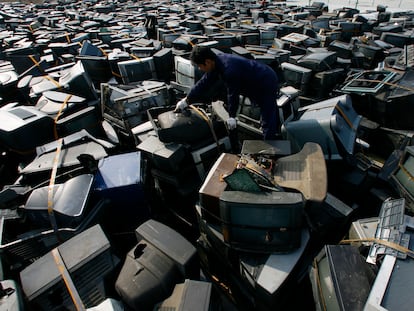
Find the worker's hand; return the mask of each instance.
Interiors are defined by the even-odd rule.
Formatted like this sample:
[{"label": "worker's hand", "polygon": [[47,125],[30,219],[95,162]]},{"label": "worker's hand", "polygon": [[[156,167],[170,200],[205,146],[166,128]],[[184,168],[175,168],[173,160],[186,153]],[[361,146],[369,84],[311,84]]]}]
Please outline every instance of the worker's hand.
[{"label": "worker's hand", "polygon": [[186,97],[182,99],[176,104],[176,107],[174,111],[174,112],[179,113],[177,112],[182,112],[184,110],[188,107],[187,99]]},{"label": "worker's hand", "polygon": [[226,123],[228,130],[234,130],[236,128],[237,124],[237,122],[235,118],[230,118],[226,120]]}]

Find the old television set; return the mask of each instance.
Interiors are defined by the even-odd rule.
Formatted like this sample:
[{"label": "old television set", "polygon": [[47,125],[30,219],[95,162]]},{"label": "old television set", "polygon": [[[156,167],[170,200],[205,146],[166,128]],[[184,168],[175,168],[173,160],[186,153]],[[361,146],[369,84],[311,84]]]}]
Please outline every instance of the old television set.
[{"label": "old television set", "polygon": [[381,311],[388,310],[407,310],[411,309],[414,302],[414,297],[410,289],[413,287],[413,280],[412,259],[401,259],[393,255],[386,254],[383,260],[365,305],[365,310]]},{"label": "old television set", "polygon": [[260,45],[260,35],[257,31],[257,33],[253,33],[247,32],[249,33],[243,33],[238,36],[238,38],[240,42],[240,44],[244,46],[247,45]]},{"label": "old television set", "polygon": [[134,232],[139,242],[128,253],[124,264],[119,274],[115,284],[115,288],[118,293],[126,304],[136,310],[139,309],[150,310],[156,303],[166,299],[173,290],[175,284],[187,278],[199,278],[199,268],[197,250],[188,240],[175,230],[153,219],[149,219],[138,227]]},{"label": "old television set", "polygon": [[311,27],[317,32],[319,32],[321,30],[330,30],[330,23],[329,19],[322,18],[318,18],[316,19],[311,21]]},{"label": "old television set", "polygon": [[357,47],[356,51],[361,52],[365,55],[364,59],[363,65],[365,69],[374,69],[377,67],[378,63],[383,61],[385,57],[385,54],[382,48],[379,47],[366,44],[357,44]]},{"label": "old television set", "polygon": [[27,151],[32,150],[38,146],[54,140],[53,131],[54,120],[46,113],[30,106],[17,106],[8,110],[4,109],[0,109],[0,142],[2,146],[18,151]]},{"label": "old television set", "polygon": [[[137,223],[141,223],[150,218],[150,211],[144,189],[144,166],[142,162],[141,152],[132,152],[112,155],[105,158],[100,159],[98,163],[98,169],[95,175],[93,187],[93,192],[96,198],[100,200],[108,200],[118,207],[107,211],[112,223],[106,225],[107,232],[134,231],[136,228]],[[121,218],[116,216],[120,214],[124,216]]]},{"label": "old television set", "polygon": [[[82,174],[69,179],[63,183],[55,184],[53,187],[53,209],[57,225],[63,228],[74,228],[80,224],[85,217],[92,183],[94,178],[92,174]],[[49,190],[49,186],[43,186],[32,191],[28,198],[24,207],[24,210],[28,218],[37,226],[43,228],[50,228],[50,222],[48,210],[48,204],[49,200],[48,196]]]},{"label": "old television set", "polygon": [[119,261],[112,253],[110,244],[105,234],[99,224],[89,228],[63,243],[53,250],[35,261],[30,265],[20,272],[20,277],[23,291],[28,300],[36,310],[54,310],[71,309],[73,306],[73,302],[57,265],[55,261],[53,252],[58,251],[74,284],[85,307],[92,307],[102,302],[106,299],[107,291],[108,286],[105,285],[117,265]]},{"label": "old television set", "polygon": [[383,32],[381,35],[380,39],[385,42],[389,43],[397,47],[403,48],[406,46],[414,44],[414,36],[403,33]]},{"label": "old television set", "polygon": [[146,58],[136,59],[118,62],[119,71],[122,77],[123,83],[128,84],[133,82],[137,82],[146,80],[157,79],[156,72],[153,57],[144,57]]},{"label": "old television set", "polygon": [[281,68],[283,72],[283,77],[286,84],[294,87],[300,90],[304,95],[307,91],[309,82],[312,76],[312,71],[311,69],[296,65],[288,62],[281,63]]},{"label": "old television set", "polygon": [[163,299],[167,298],[169,293],[173,290],[175,283],[182,281],[182,277],[179,272],[174,262],[165,254],[150,243],[144,240],[140,242],[136,245],[126,254],[124,262],[117,279],[115,283],[115,287],[116,291],[125,305],[131,310],[151,310],[152,306]]},{"label": "old television set", "polygon": [[331,91],[337,83],[342,83],[345,78],[345,68],[335,68],[329,70],[318,72],[312,77],[310,84],[311,88],[309,90],[309,95],[315,98],[322,98],[320,99],[328,98]]},{"label": "old television set", "polygon": [[89,75],[85,70],[84,66],[83,66],[81,61],[78,60],[75,65],[74,65],[62,75],[59,79],[59,84],[69,89],[71,93],[83,97],[87,99],[99,99],[94,85]]},{"label": "old television set", "polygon": [[237,39],[235,35],[233,34],[213,34],[212,36],[211,34],[211,39],[217,41],[218,43],[217,47],[216,48],[224,52],[229,53],[231,52],[231,47],[237,44]]},{"label": "old television set", "polygon": [[373,274],[365,260],[359,252],[357,246],[347,245],[326,245],[317,256],[316,256],[309,274],[310,278],[315,305],[317,310],[337,310],[346,311],[363,310],[370,292]]},{"label": "old television set", "polygon": [[337,24],[340,29],[342,41],[349,42],[353,36],[359,36],[361,35],[362,27],[362,23],[358,22],[353,22],[341,21]]},{"label": "old television set", "polygon": [[105,110],[105,106],[109,105],[114,103],[116,98],[124,97],[128,96],[128,89],[121,88],[120,86],[117,86],[106,83],[102,83],[100,89],[101,93],[102,113],[104,113],[106,109]]},{"label": "old television set", "polygon": [[102,117],[99,108],[95,105],[91,105],[57,120],[56,123],[56,129],[59,137],[63,137],[77,132],[84,129],[90,134],[95,137],[104,137],[104,132],[103,127],[101,121]]},{"label": "old television set", "polygon": [[157,36],[159,41],[163,42],[164,46],[171,49],[173,41],[179,37],[181,35],[185,28],[184,27],[180,27],[178,28],[170,29],[158,28],[157,32]]},{"label": "old television set", "polygon": [[[34,76],[30,79],[30,83],[28,84],[29,90],[29,101],[33,103],[35,103],[45,91],[58,90],[58,84],[55,77],[59,77],[60,72],[59,71],[56,75],[55,71],[52,75],[48,74],[47,76]],[[61,73],[65,72],[67,71],[61,71],[63,72]]]},{"label": "old television set", "polygon": [[172,48],[162,48],[162,49],[156,52],[153,56],[154,64],[155,66],[156,74],[159,80],[168,82],[174,78],[173,76],[174,70],[174,58],[172,50]]},{"label": "old television set", "polygon": [[277,30],[275,29],[264,29],[260,30],[260,45],[263,46],[267,46],[271,47],[272,46],[277,35]]},{"label": "old television set", "polygon": [[174,58],[174,64],[176,81],[178,84],[190,87],[194,85],[200,78],[202,76],[202,72],[195,66],[192,64],[190,60],[181,56],[176,55]]},{"label": "old television set", "polygon": [[102,82],[106,82],[110,80],[112,76],[111,68],[108,60],[106,56],[77,55],[79,56],[74,57],[81,62],[85,70],[89,75],[94,83],[97,85]]},{"label": "old television set", "polygon": [[292,142],[293,149],[299,150],[308,142],[314,142],[319,144],[323,151],[325,158],[331,160],[340,160],[348,156],[353,154],[356,143],[357,133],[362,117],[353,109],[351,95],[341,95],[320,102],[299,108],[297,116],[293,116],[287,119],[282,126],[282,132],[284,136]]},{"label": "old television set", "polygon": [[103,56],[103,52],[97,46],[93,44],[88,40],[85,40],[82,44],[82,46],[79,52],[79,55],[88,56]]},{"label": "old television set", "polygon": [[315,72],[319,72],[333,68],[337,58],[336,53],[331,51],[326,51],[328,52],[319,52],[309,53],[298,60],[298,65],[308,68],[314,71]]},{"label": "old television set", "polygon": [[156,81],[143,81],[141,87],[138,85],[132,88],[127,86],[116,86],[104,83],[101,84],[101,92],[102,114],[105,119],[121,128],[122,131],[129,131],[134,127],[148,120],[148,116],[147,112],[148,108],[166,106],[168,100],[167,87],[165,83]]},{"label": "old television set", "polygon": [[[78,168],[81,164],[81,159],[79,155],[87,153],[97,160],[108,156],[108,150],[115,146],[105,140],[99,140],[90,135],[85,129],[63,138],[63,143],[61,151],[61,160],[58,167],[62,172],[68,170]],[[23,179],[37,178],[42,175],[49,174],[53,167],[55,154],[60,142],[55,140],[36,148],[37,155],[35,159],[20,170]]]},{"label": "old television set", "polygon": [[[224,242],[236,250],[264,253],[280,252],[291,251],[299,247],[301,242],[301,231],[303,212],[305,201],[301,193],[280,191],[260,192],[232,190],[227,190],[222,192],[219,199],[220,217],[223,222],[221,226]],[[241,179],[248,180],[243,177],[239,179],[237,175],[231,183],[229,177],[243,170],[235,170],[232,174],[226,177],[230,189],[237,189],[236,186],[245,186],[245,184],[239,185]],[[280,231],[279,228],[290,228],[286,231]]]},{"label": "old television set", "polygon": [[177,51],[191,51],[192,47],[195,43],[196,44],[199,39],[192,35],[188,34],[183,34],[178,37],[172,42],[172,48]]},{"label": "old television set", "polygon": [[212,287],[212,283],[208,282],[186,279],[183,284],[176,284],[171,296],[166,299],[155,306],[154,311],[171,310],[183,311],[190,310],[208,311],[214,309],[213,307],[215,302]]},{"label": "old television set", "polygon": [[54,91],[45,91],[36,103],[35,107],[41,111],[46,113],[55,119],[59,113],[59,118],[63,116],[80,109],[86,107],[87,103],[85,98],[70,94],[62,92]]},{"label": "old television set", "polygon": [[141,58],[153,56],[156,51],[156,47],[152,46],[133,46],[135,47],[131,47],[130,52],[134,55]]},{"label": "old television set", "polygon": [[412,212],[414,209],[414,178],[413,180],[414,172],[414,146],[407,146],[400,160],[400,164],[391,176],[391,181],[394,186],[401,196],[405,198],[406,202],[406,208]]},{"label": "old television set", "polygon": [[227,135],[216,142],[192,151],[191,154],[201,180],[204,180],[207,174],[219,156],[223,152],[230,152],[231,146],[230,140]]},{"label": "old television set", "polygon": [[[28,55],[24,55],[12,54],[7,56],[7,59],[12,63],[13,67],[17,73],[18,74],[20,75],[26,72],[30,69],[34,69],[32,71],[34,75],[41,75],[43,72],[45,68],[46,70],[47,65],[44,61],[40,61],[42,60],[38,54]],[[35,68],[37,71],[34,70]]]},{"label": "old television set", "polygon": [[115,35],[111,41],[111,46],[114,48],[118,48],[123,50],[124,49],[124,45],[127,44],[132,43],[134,40],[134,38],[119,38],[119,37]]}]

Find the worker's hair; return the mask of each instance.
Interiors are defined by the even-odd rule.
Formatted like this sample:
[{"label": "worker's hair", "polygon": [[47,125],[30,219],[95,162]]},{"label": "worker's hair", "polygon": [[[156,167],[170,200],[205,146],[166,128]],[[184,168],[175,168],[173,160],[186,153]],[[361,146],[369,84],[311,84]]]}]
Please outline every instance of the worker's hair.
[{"label": "worker's hair", "polygon": [[208,59],[212,60],[216,60],[216,54],[208,47],[195,45],[192,50],[190,57],[191,62],[194,64],[205,64],[205,61]]}]

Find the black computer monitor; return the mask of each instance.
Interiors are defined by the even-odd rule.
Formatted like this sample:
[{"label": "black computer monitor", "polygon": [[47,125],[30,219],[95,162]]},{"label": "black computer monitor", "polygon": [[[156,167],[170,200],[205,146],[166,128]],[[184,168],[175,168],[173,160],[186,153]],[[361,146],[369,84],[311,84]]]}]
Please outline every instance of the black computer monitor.
[{"label": "black computer monitor", "polygon": [[96,90],[91,78],[85,69],[80,60],[79,59],[76,63],[59,78],[59,84],[64,87],[69,89],[70,93],[83,97],[87,99],[97,99],[98,97]]},{"label": "black computer monitor", "polygon": [[312,70],[304,67],[289,63],[286,62],[281,64],[281,67],[283,71],[283,77],[287,85],[289,85],[301,90],[302,92],[306,91],[308,82],[309,82],[312,75]]},{"label": "black computer monitor", "polygon": [[144,57],[146,58],[135,59],[124,61],[118,62],[118,66],[122,79],[125,84],[147,80],[155,79],[157,78],[156,73],[154,62],[152,57]]},{"label": "black computer monitor", "polygon": [[[111,273],[120,260],[112,254],[109,241],[99,224],[89,228],[63,243],[57,247],[58,252],[63,260],[78,293],[85,307],[92,307],[100,303],[106,299],[106,294],[105,280]],[[73,307],[73,302],[55,260],[55,255],[49,252],[21,271],[20,276],[23,290],[32,307],[37,310],[56,310],[69,309]]]}]

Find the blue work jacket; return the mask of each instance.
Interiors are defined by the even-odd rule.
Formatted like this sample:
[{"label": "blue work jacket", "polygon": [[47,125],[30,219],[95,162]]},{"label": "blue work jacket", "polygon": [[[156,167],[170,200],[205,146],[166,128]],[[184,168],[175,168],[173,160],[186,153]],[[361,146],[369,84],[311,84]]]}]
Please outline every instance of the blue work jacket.
[{"label": "blue work jacket", "polygon": [[275,98],[279,88],[277,75],[272,68],[267,65],[260,62],[232,54],[221,53],[217,55],[215,62],[215,69],[209,73],[205,73],[202,77],[192,88],[187,97],[191,103],[198,98],[218,79],[222,79],[227,89],[227,94],[228,100],[227,107],[230,117],[235,117],[237,113],[239,102],[239,94],[248,97],[252,103],[260,106],[267,105],[275,105],[275,102],[271,102],[266,99]]}]

